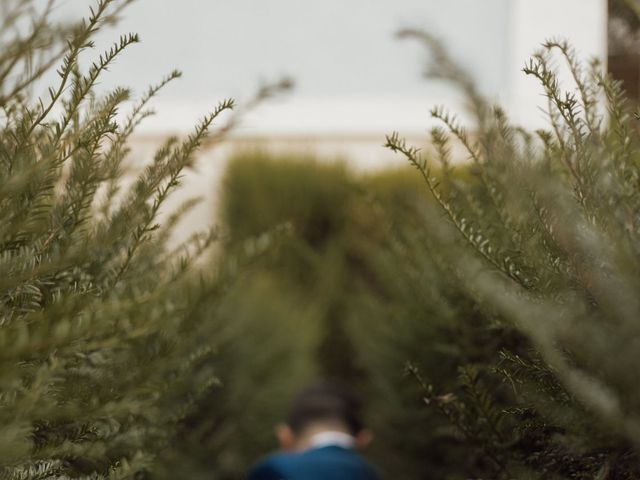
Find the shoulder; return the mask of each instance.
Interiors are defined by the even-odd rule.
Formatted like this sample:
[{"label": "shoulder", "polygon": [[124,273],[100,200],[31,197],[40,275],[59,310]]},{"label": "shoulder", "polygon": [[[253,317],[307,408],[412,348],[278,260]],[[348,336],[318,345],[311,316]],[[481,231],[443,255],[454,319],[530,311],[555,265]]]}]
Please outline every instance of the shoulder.
[{"label": "shoulder", "polygon": [[329,446],[329,447],[321,448],[307,451],[297,457],[292,468],[298,469],[298,466],[304,465],[307,472],[323,472],[326,474],[322,478],[348,479],[351,480],[376,480],[379,478],[374,468],[365,461],[358,453],[352,450]]},{"label": "shoulder", "polygon": [[296,480],[300,479],[307,480],[331,478],[337,480],[347,479],[352,480],[377,480],[379,477],[373,468],[361,457],[355,452],[337,447],[327,447],[307,451],[300,453],[279,453],[269,456],[255,466],[249,475],[248,480]]},{"label": "shoulder", "polygon": [[290,455],[276,453],[278,454],[273,454],[267,457],[255,465],[248,476],[248,480],[282,480],[287,468],[287,464],[290,463]]}]

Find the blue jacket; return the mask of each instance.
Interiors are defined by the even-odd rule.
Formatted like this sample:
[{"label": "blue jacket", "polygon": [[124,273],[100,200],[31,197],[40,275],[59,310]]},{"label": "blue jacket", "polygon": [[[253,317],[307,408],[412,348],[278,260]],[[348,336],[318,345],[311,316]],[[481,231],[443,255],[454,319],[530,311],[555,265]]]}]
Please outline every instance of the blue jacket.
[{"label": "blue jacket", "polygon": [[298,453],[278,453],[270,456],[256,466],[249,475],[248,480],[378,480],[378,476],[373,468],[368,464],[353,450],[336,446],[327,446],[308,450]]}]

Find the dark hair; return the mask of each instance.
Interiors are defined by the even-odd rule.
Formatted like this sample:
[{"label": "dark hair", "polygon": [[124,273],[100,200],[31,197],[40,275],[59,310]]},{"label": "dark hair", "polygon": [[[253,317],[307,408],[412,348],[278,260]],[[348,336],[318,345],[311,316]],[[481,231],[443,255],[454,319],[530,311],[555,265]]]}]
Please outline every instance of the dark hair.
[{"label": "dark hair", "polygon": [[299,433],[313,423],[327,421],[337,421],[344,425],[354,435],[361,431],[364,427],[361,417],[362,404],[359,398],[349,389],[344,386],[329,382],[322,382],[308,387],[301,391],[293,401],[287,419],[287,423],[295,433]]}]

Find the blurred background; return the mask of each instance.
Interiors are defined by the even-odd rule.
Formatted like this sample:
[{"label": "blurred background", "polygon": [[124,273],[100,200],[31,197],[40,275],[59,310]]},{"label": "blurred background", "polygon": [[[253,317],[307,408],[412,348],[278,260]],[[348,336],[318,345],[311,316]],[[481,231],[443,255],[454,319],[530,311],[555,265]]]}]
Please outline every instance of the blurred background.
[{"label": "blurred background", "polygon": [[[225,141],[214,149],[204,148],[196,173],[187,177],[189,195],[196,192],[207,199],[190,213],[188,224],[200,225],[215,214],[219,182],[226,163],[234,152],[254,148],[275,152],[312,154],[328,160],[340,159],[356,169],[369,171],[401,166],[401,161],[390,151],[381,147],[385,135],[397,130],[415,144],[423,146],[433,122],[428,113],[433,106],[446,105],[464,121],[468,121],[461,95],[446,83],[424,78],[423,73],[430,57],[420,43],[398,40],[396,33],[405,28],[425,30],[439,38],[452,57],[468,71],[482,94],[504,106],[515,123],[535,129],[546,125],[542,110],[546,102],[536,81],[521,73],[525,62],[546,38],[556,37],[569,39],[581,58],[607,60],[607,2],[603,0],[487,0],[480,2],[473,0],[368,0],[309,2],[290,0],[216,2],[156,0],[152,1],[134,1],[116,27],[99,33],[98,48],[107,47],[120,33],[138,32],[143,40],[120,58],[100,85],[105,90],[116,85],[128,85],[140,93],[175,67],[183,71],[184,77],[168,86],[154,103],[157,113],[139,127],[134,143],[135,153],[147,159],[167,134],[187,133],[198,119],[223,98],[232,97],[245,104],[261,86],[289,77],[294,83],[294,89],[262,103],[244,114]],[[62,18],[76,18],[86,13],[87,1],[67,0],[59,3],[55,14]],[[619,62],[623,68],[630,68],[626,58]]]}]

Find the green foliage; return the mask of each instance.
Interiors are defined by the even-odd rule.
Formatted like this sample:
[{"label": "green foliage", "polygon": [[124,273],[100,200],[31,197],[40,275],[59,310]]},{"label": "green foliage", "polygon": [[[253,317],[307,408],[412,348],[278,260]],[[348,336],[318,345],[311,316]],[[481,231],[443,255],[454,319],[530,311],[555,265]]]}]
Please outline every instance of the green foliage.
[{"label": "green foliage", "polygon": [[[201,396],[210,393],[217,383],[212,361],[215,324],[210,316],[220,290],[219,282],[194,270],[194,262],[216,236],[211,232],[199,233],[172,251],[165,242],[179,215],[179,211],[160,226],[158,218],[168,196],[179,184],[183,170],[192,164],[195,152],[217,116],[234,105],[232,101],[223,102],[202,120],[185,140],[169,139],[132,184],[122,177],[130,137],[136,126],[149,114],[148,103],[160,88],[180,75],[175,71],[141,96],[123,122],[116,121],[117,110],[132,96],[130,90],[121,87],[98,97],[94,87],[113,61],[138,38],[134,33],[122,37],[84,71],[80,59],[92,50],[94,34],[113,20],[129,1],[98,0],[85,21],[64,27],[50,23],[51,1],[44,10],[29,0],[4,2],[0,60],[0,333],[0,478],[7,479],[64,478],[130,478],[149,469],[159,452],[169,444],[177,425]],[[43,99],[33,96],[40,78],[57,65],[58,78]]]},{"label": "green foliage", "polygon": [[344,327],[342,311],[345,307],[343,291],[349,281],[345,266],[348,262],[357,260],[345,257],[353,252],[347,250],[350,230],[368,219],[359,216],[354,201],[355,182],[342,164],[317,164],[313,158],[284,157],[276,159],[260,152],[237,155],[227,173],[224,192],[222,216],[229,230],[231,244],[243,244],[261,231],[278,226],[284,230],[276,247],[256,268],[267,270],[285,296],[291,296],[312,307],[320,319],[319,334],[323,338],[318,340],[319,374],[330,377],[353,379],[357,371],[350,354],[352,347],[343,334]]},{"label": "green foliage", "polygon": [[[478,121],[472,135],[441,107],[431,113],[445,125],[431,132],[433,150],[424,156],[394,133],[387,145],[405,156],[421,175],[402,170],[358,177],[341,164],[322,164],[311,158],[273,158],[259,151],[238,155],[227,173],[221,211],[229,235],[206,273],[194,265],[215,238],[215,232],[200,232],[175,249],[166,242],[189,201],[159,225],[163,208],[215,119],[234,104],[225,100],[185,139],[169,138],[135,180],[122,178],[132,132],[151,112],[147,105],[164,85],[180,76],[175,71],[140,97],[122,123],[117,113],[133,94],[123,87],[99,96],[94,90],[104,72],[138,36],[125,35],[84,70],[82,59],[92,49],[95,32],[112,22],[129,1],[99,0],[86,21],[62,26],[49,23],[50,2],[43,9],[30,0],[2,2],[0,77],[0,478],[240,478],[252,461],[275,446],[271,434],[293,392],[315,376],[334,377],[358,386],[369,398],[369,423],[377,434],[369,455],[388,478],[513,478],[630,479],[639,477],[640,395],[634,373],[638,363],[640,163],[638,129],[617,84],[601,74],[595,62],[585,69],[565,42],[548,42],[524,70],[539,80],[548,99],[549,129],[529,132],[510,124],[504,112],[487,104],[467,76],[428,35],[413,32],[429,44],[439,67],[429,72],[461,86]],[[551,55],[563,57],[578,87],[576,93],[562,91]],[[44,74],[57,67],[58,80],[42,99],[33,94]],[[460,167],[451,153],[455,142],[467,150],[469,163]],[[24,28],[12,28],[24,18],[35,19]],[[257,100],[273,93],[266,87]]]},{"label": "green foliage", "polygon": [[[495,478],[597,478],[628,479],[638,477],[638,391],[633,365],[638,364],[638,248],[639,243],[637,182],[639,177],[637,120],[630,114],[619,85],[602,74],[596,61],[585,68],[565,42],[548,41],[523,70],[539,81],[548,100],[549,129],[529,132],[511,125],[503,111],[472,95],[478,128],[472,137],[443,109],[433,109],[432,116],[441,120],[447,130],[436,128],[432,133],[434,151],[425,155],[408,145],[396,133],[387,138],[387,147],[404,155],[419,172],[445,217],[425,216],[429,239],[437,245],[436,256],[449,265],[448,274],[481,310],[487,333],[496,328],[513,332],[513,339],[501,347],[500,358],[479,370],[465,366],[461,371],[460,386],[454,395],[439,396],[425,380],[423,390],[428,403],[440,409],[465,437],[480,445],[492,464],[480,475]],[[453,141],[465,146],[477,181],[469,183],[451,182],[447,176],[451,163],[447,153]],[[563,59],[576,84],[575,92],[563,90],[554,67],[556,55]],[[441,50],[430,37],[419,35],[430,46]],[[434,176],[434,161],[446,174]],[[465,76],[458,84],[470,95]],[[422,367],[418,364],[411,369],[419,379]]]}]

